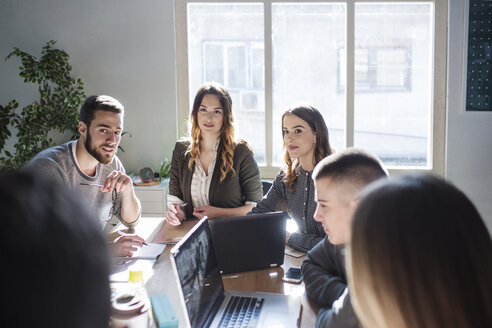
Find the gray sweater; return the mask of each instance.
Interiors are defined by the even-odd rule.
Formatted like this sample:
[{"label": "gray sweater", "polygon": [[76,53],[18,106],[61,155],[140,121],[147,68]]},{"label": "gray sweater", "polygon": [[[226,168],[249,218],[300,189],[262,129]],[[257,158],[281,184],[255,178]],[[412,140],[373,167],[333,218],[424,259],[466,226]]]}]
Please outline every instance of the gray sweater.
[{"label": "gray sweater", "polygon": [[[89,183],[104,184],[108,175],[115,170],[125,172],[124,168],[117,156],[115,156],[112,162],[106,165],[98,163],[95,176],[90,177],[81,171],[75,159],[74,150],[77,141],[71,141],[64,144],[46,149],[40,152],[29,162],[25,165],[23,169],[45,176],[50,177],[68,186],[87,201],[105,229],[115,225],[118,219],[127,226],[129,225],[121,219],[121,199],[118,194],[116,205],[114,210],[115,214],[107,224],[109,215],[113,210],[112,193],[101,192],[99,187],[95,186],[81,185],[81,183]],[[135,221],[132,226],[136,224]]]}]

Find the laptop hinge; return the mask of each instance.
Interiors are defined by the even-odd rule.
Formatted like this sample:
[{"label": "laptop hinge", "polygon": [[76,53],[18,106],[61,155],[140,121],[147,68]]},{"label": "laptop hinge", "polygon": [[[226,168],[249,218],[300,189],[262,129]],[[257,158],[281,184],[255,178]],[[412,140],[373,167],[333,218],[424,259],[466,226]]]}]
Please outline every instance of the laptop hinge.
[{"label": "laptop hinge", "polygon": [[209,328],[214,319],[216,314],[220,308],[221,305],[225,298],[225,296],[223,292],[222,292],[220,296],[220,297],[217,298],[208,314],[205,322],[204,323],[204,327]]}]

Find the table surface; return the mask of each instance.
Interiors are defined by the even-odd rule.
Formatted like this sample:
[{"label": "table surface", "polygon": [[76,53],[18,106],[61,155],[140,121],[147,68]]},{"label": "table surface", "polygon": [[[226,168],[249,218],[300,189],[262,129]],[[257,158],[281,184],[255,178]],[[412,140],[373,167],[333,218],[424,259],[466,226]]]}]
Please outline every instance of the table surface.
[{"label": "table surface", "polygon": [[[264,292],[279,293],[298,298],[303,307],[300,327],[315,327],[317,307],[307,296],[305,292],[304,283],[298,284],[287,283],[282,280],[283,275],[290,266],[300,267],[305,256],[297,258],[285,254],[284,263],[281,267],[230,274],[223,275],[223,281],[225,289],[252,292]],[[179,327],[189,327],[185,324],[185,307],[181,300],[177,282],[177,277],[172,268],[170,251],[174,245],[167,245],[167,246],[152,268],[151,272],[144,272],[146,280],[145,286],[150,297],[151,296],[165,294],[167,295],[178,319]],[[168,226],[163,218],[150,218],[143,217],[140,221],[135,230],[128,230],[123,226],[119,226],[114,230],[121,230],[128,233],[136,233],[148,241],[153,241],[159,234],[163,228],[175,240],[184,235],[194,225],[190,223],[176,227]]]}]

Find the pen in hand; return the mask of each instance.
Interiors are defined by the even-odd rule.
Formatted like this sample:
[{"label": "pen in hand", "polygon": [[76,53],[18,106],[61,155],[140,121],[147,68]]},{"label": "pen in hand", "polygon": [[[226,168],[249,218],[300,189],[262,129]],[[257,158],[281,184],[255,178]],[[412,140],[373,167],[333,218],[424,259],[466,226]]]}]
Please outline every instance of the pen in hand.
[{"label": "pen in hand", "polygon": [[[174,204],[170,206],[169,205],[169,209],[174,213],[177,214],[176,205],[178,204]],[[183,211],[184,211],[186,206],[189,204],[186,203],[184,203],[177,206],[177,207]]]},{"label": "pen in hand", "polygon": [[[117,233],[122,236],[126,236],[127,234],[123,232],[118,230]],[[146,246],[147,246],[149,245],[145,242],[141,243]]]}]

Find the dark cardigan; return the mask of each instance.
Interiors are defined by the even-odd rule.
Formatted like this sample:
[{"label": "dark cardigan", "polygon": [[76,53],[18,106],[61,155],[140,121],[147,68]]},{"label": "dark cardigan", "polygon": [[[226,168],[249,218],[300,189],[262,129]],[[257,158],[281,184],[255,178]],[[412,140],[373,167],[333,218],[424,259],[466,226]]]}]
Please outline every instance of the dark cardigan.
[{"label": "dark cardigan", "polygon": [[[220,180],[221,151],[219,147],[209,192],[209,201],[211,206],[223,208],[235,208],[245,205],[245,201],[258,202],[263,196],[259,169],[251,151],[246,144],[237,143],[235,148],[233,158],[233,167],[236,173],[229,172],[225,179],[221,183]],[[177,141],[173,154],[170,172],[169,193],[181,199],[188,204],[185,209],[186,218],[193,218],[193,205],[191,197],[191,182],[195,165],[195,163],[190,171],[188,164],[191,155],[186,153],[189,145],[189,141]]]}]

